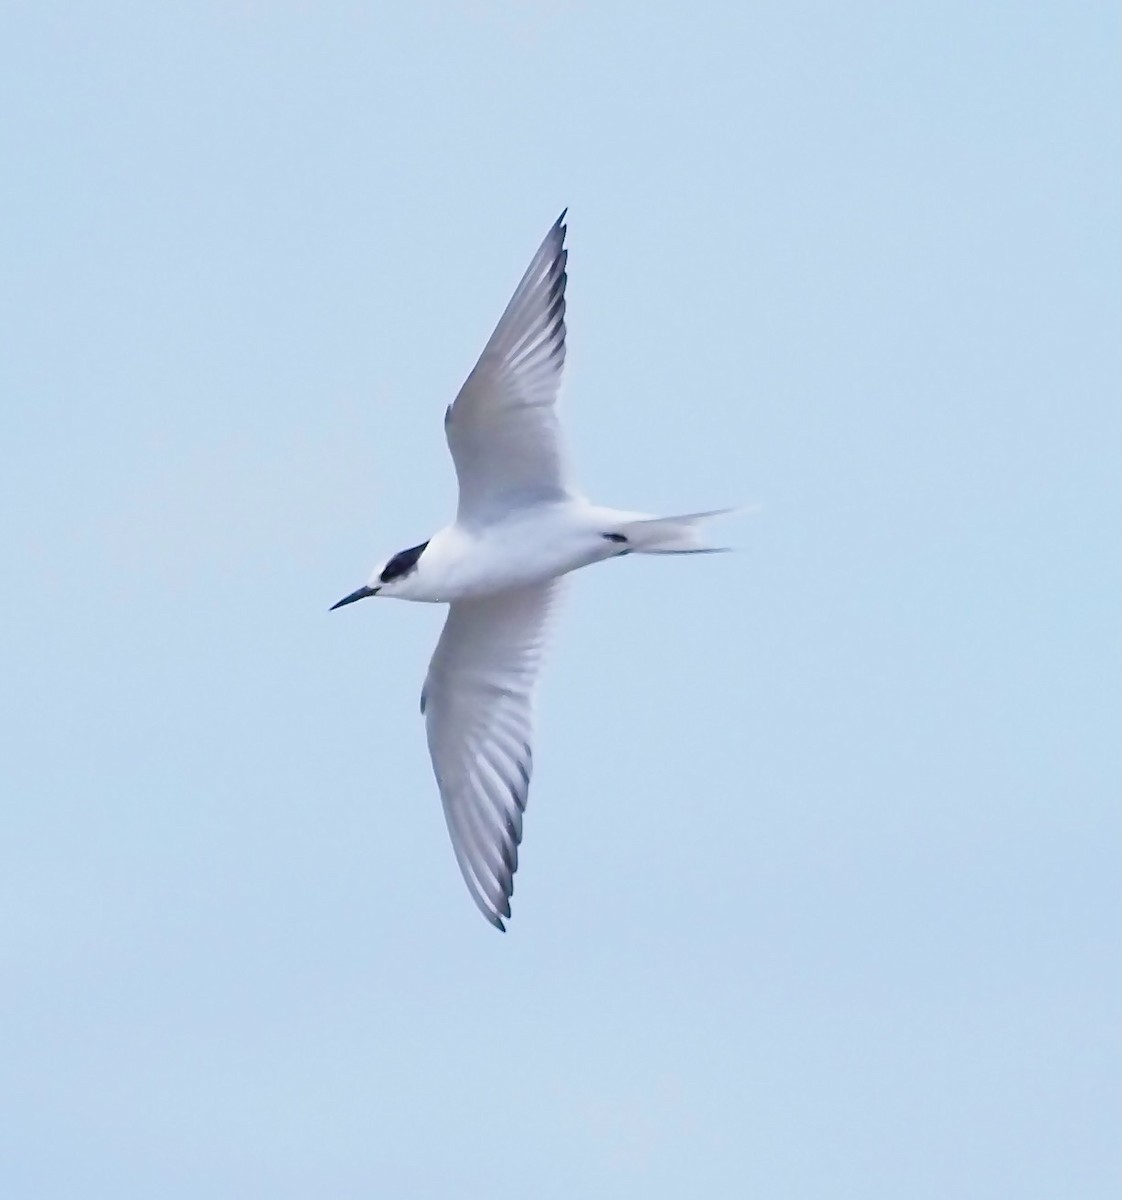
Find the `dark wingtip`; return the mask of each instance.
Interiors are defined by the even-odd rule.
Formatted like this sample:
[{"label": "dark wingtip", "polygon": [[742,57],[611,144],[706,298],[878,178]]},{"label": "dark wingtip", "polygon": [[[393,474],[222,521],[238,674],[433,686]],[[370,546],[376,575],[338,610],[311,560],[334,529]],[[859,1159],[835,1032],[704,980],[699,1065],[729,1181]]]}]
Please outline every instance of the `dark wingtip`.
[{"label": "dark wingtip", "polygon": [[551,230],[551,234],[555,232],[558,236],[560,245],[563,247],[567,231],[567,227],[565,223],[568,211],[567,206],[557,218]]}]

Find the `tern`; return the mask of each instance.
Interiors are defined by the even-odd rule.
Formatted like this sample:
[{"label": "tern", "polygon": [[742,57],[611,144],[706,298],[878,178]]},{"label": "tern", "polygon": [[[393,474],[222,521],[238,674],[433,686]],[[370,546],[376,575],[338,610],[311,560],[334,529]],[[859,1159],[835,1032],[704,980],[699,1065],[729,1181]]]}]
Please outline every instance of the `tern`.
[{"label": "tern", "polygon": [[423,687],[420,701],[434,773],[456,860],[475,904],[494,927],[506,929],[531,776],[534,699],[540,663],[563,576],[581,567],[628,554],[697,554],[719,549],[700,542],[698,524],[729,509],[663,517],[593,505],[577,488],[567,459],[558,413],[558,397],[566,351],[566,212],[562,212],[539,247],[477,362],[444,417],[445,431],[459,485],[456,519],[423,543],[400,551],[376,566],[368,582],[333,605],[332,610],[372,596],[450,605]]}]

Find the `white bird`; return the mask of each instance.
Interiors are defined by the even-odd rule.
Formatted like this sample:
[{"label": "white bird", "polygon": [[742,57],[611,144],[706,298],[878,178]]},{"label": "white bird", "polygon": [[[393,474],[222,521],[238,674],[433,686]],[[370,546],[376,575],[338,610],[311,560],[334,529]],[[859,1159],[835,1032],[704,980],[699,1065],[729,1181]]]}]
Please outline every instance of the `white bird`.
[{"label": "white bird", "polygon": [[531,773],[534,692],[550,619],[556,607],[561,577],[580,567],[629,553],[678,554],[710,551],[698,540],[697,524],[728,509],[664,518],[592,505],[574,486],[556,408],[566,350],[566,229],[563,211],[539,248],[475,366],[444,416],[445,430],[460,488],[456,519],[424,543],[399,552],[375,568],[368,583],[340,600],[332,609],[375,596],[449,605],[449,612],[422,689],[421,704],[432,763],[456,860],[474,901],[489,922],[502,931],[508,917]]}]

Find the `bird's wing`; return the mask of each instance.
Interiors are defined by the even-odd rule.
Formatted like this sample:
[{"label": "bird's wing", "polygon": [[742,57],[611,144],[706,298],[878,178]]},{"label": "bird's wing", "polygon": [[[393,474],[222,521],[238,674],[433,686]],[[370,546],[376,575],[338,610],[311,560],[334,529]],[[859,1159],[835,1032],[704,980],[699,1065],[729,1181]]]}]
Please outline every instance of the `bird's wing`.
[{"label": "bird's wing", "polygon": [[508,916],[532,765],[533,694],[551,612],[561,587],[557,579],[545,583],[452,603],[425,682],[421,701],[431,758],[457,862],[475,902],[493,926],[504,929],[502,918]]},{"label": "bird's wing", "polygon": [[482,524],[514,507],[568,496],[568,477],[556,404],[565,356],[566,229],[563,212],[541,244],[479,359],[445,415],[446,434],[459,482],[459,523]]}]

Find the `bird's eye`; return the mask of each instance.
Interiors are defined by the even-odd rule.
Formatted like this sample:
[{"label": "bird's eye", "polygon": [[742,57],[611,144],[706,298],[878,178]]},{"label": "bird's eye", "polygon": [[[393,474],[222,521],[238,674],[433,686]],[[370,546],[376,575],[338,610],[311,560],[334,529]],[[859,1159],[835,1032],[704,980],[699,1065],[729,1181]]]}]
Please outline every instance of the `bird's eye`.
[{"label": "bird's eye", "polygon": [[387,563],[380,574],[381,583],[387,583],[399,578],[413,570],[428,544],[427,540],[420,545],[398,552]]}]

